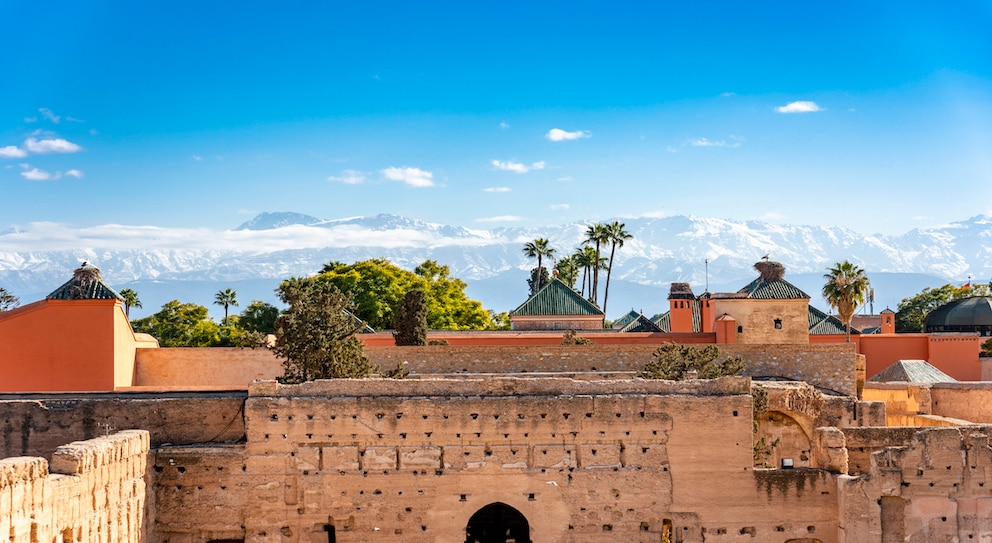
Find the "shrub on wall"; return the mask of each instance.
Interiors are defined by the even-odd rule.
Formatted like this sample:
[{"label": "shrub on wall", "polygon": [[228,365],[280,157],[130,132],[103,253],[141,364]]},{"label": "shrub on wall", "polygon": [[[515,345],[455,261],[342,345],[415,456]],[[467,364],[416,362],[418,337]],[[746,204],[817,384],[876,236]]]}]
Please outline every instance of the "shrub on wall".
[{"label": "shrub on wall", "polygon": [[675,380],[683,380],[689,378],[689,372],[695,370],[699,379],[711,379],[724,376],[740,375],[746,369],[741,356],[732,356],[720,359],[722,353],[717,345],[708,345],[702,348],[690,345],[681,345],[670,342],[662,344],[652,355],[652,360],[645,365],[639,376],[643,378]]},{"label": "shrub on wall", "polygon": [[422,346],[427,344],[428,323],[427,318],[428,304],[426,292],[419,289],[412,289],[406,292],[404,300],[396,310],[394,341],[397,346]]}]

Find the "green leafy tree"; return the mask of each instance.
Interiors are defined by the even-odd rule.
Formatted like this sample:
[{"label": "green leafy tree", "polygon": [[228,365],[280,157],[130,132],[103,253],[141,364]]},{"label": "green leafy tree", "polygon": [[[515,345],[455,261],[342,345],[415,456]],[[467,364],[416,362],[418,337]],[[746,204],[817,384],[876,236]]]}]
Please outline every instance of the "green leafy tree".
[{"label": "green leafy tree", "polygon": [[451,276],[449,267],[432,260],[428,260],[415,268],[414,273],[426,281],[428,298],[428,329],[442,330],[487,329],[491,328],[489,312],[485,310],[480,302],[469,298],[465,292],[468,285],[461,279]]},{"label": "green leafy tree", "polygon": [[488,329],[491,325],[487,312],[478,301],[469,299],[464,291],[467,286],[465,282],[450,275],[450,269],[431,260],[426,261],[416,268],[415,272],[404,270],[384,259],[371,259],[348,265],[338,265],[318,276],[318,280],[330,283],[351,296],[355,315],[376,329],[389,329],[395,324],[395,310],[402,302],[406,292],[412,289],[422,289],[428,294],[428,326],[432,329]]},{"label": "green leafy tree", "polygon": [[121,298],[122,298],[126,315],[129,320],[129,311],[131,307],[141,308],[143,307],[137,292],[129,288],[125,288],[120,291]]},{"label": "green leafy tree", "polygon": [[580,292],[583,297],[587,297],[587,290],[591,299],[592,273],[592,269],[597,263],[596,250],[589,246],[585,246],[576,250],[572,257],[577,265],[581,267],[582,271],[582,283]]},{"label": "green leafy tree", "polygon": [[351,306],[349,297],[329,282],[308,278],[292,278],[282,283],[278,289],[279,298],[289,306],[275,321],[276,340],[272,350],[276,356],[283,359],[284,374],[280,380],[289,383],[296,383],[318,379],[345,378],[366,378],[375,370],[365,354],[363,345],[356,335],[360,329],[349,311]]},{"label": "green leafy tree", "polygon": [[606,232],[606,241],[611,244],[610,255],[608,262],[606,282],[603,303],[603,312],[606,312],[612,268],[614,263],[616,249],[623,247],[626,241],[630,240],[634,236],[625,230],[625,223],[621,223],[616,220],[605,226]]},{"label": "green leafy tree", "polygon": [[745,364],[740,356],[732,356],[721,359],[722,353],[718,346],[711,344],[701,348],[690,345],[682,345],[674,343],[663,343],[652,355],[652,360],[645,365],[639,376],[643,378],[675,380],[684,380],[688,378],[688,373],[693,370],[697,371],[699,379],[713,379],[717,377],[739,375],[745,370]]},{"label": "green leafy tree", "polygon": [[182,303],[175,299],[163,305],[160,311],[148,317],[133,321],[132,326],[135,332],[150,334],[157,339],[162,347],[203,347],[220,346],[225,343],[221,337],[221,329],[213,320],[208,318],[208,311],[206,307],[191,303]]},{"label": "green leafy tree", "polygon": [[870,289],[870,282],[863,269],[845,260],[828,269],[828,273],[823,276],[826,281],[821,293],[829,305],[837,311],[840,320],[845,326],[847,342],[850,342],[850,324],[858,307],[865,303]]},{"label": "green leafy tree", "polygon": [[18,297],[12,294],[4,288],[0,286],[0,311],[6,311],[12,309],[16,307],[20,304]]},{"label": "green leafy tree", "polygon": [[397,310],[395,326],[396,331],[393,333],[395,344],[399,346],[423,346],[427,344],[427,334],[428,330],[427,317],[427,294],[421,289],[412,289],[406,293],[404,301]]},{"label": "green leafy tree", "polygon": [[549,274],[546,268],[542,267],[531,269],[530,278],[527,280],[529,292],[529,296],[534,296],[539,291],[542,286],[547,285],[550,280]]},{"label": "green leafy tree", "polygon": [[903,299],[897,307],[896,324],[896,332],[905,333],[916,333],[924,331],[924,322],[927,315],[932,311],[948,302],[973,296],[989,296],[989,286],[984,284],[972,286],[963,286],[959,287],[951,284],[946,284],[936,288],[926,287],[919,293],[911,297]]},{"label": "green leafy tree", "polygon": [[229,310],[229,306],[239,306],[237,299],[237,292],[230,288],[219,291],[215,296],[214,304],[217,305],[223,306],[225,312],[223,322],[227,325]]},{"label": "green leafy tree", "polygon": [[[542,269],[542,261],[543,257],[553,257],[556,251],[550,247],[549,242],[546,238],[538,238],[530,242],[525,243],[523,250],[524,254],[530,258],[537,258],[537,269]],[[538,274],[536,287],[531,285],[532,292],[536,292],[540,290],[543,285],[547,283],[547,279]]]},{"label": "green leafy tree", "polygon": [[584,243],[593,245],[595,249],[595,259],[592,268],[592,282],[589,299],[594,303],[598,303],[598,285],[601,256],[601,248],[604,243],[608,242],[609,236],[607,225],[599,223],[588,226],[585,235]]},{"label": "green leafy tree", "polygon": [[511,328],[508,312],[501,312],[497,313],[492,310],[488,311],[491,324],[487,329],[494,330],[510,330]]},{"label": "green leafy tree", "polygon": [[263,334],[275,334],[275,321],[279,314],[278,308],[261,300],[253,300],[240,315],[237,321],[237,326],[245,331],[256,332]]}]

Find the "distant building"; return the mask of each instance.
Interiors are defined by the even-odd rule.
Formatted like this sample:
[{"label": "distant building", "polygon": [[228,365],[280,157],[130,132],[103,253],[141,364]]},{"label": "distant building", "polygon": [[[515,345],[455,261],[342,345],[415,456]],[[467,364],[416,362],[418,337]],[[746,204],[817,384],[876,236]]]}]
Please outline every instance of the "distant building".
[{"label": "distant building", "polygon": [[555,278],[521,305],[509,313],[511,330],[603,330],[606,316],[597,306],[585,299],[576,291],[561,281]]}]

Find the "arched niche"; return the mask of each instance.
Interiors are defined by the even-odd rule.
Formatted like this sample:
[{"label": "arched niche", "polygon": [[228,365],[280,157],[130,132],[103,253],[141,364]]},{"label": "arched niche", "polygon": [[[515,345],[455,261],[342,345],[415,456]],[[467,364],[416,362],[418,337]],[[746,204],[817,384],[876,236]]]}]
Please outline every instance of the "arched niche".
[{"label": "arched niche", "polygon": [[473,514],[466,527],[466,536],[465,543],[531,543],[529,523],[522,513],[507,504],[500,502],[494,502],[483,507]]}]

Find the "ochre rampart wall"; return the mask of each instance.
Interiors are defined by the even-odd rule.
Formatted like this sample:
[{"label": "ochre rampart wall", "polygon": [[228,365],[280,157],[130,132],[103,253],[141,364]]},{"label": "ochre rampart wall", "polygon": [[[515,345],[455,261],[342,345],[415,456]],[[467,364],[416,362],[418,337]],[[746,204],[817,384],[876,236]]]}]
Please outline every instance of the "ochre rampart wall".
[{"label": "ochre rampart wall", "polygon": [[908,425],[919,426],[932,425],[992,424],[992,404],[988,400],[992,394],[992,382],[960,382],[956,383],[867,383],[864,392],[865,399],[885,402],[889,426]]},{"label": "ochre rampart wall", "polygon": [[[400,362],[415,374],[495,373],[602,372],[637,372],[649,361],[657,345],[505,346],[465,346],[449,345],[417,347],[368,346],[365,350],[371,361],[384,369],[395,368]],[[253,379],[275,377],[282,374],[281,363],[266,349],[211,348],[205,349],[184,348],[178,349],[156,349],[139,349],[137,355],[137,385],[148,387],[174,387],[186,385],[235,386],[246,387]],[[755,377],[767,376],[806,381],[816,386],[854,396],[856,392],[856,357],[853,346],[848,344],[813,345],[805,344],[773,345],[750,345],[733,344],[719,346],[727,356],[741,355],[748,367],[746,374]]]},{"label": "ochre rampart wall", "polygon": [[141,543],[145,520],[146,484],[146,468],[149,449],[148,432],[133,430],[61,446],[54,453],[50,462],[39,457],[16,457],[0,460],[0,531],[10,543],[68,542],[89,543]]}]

